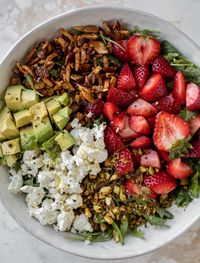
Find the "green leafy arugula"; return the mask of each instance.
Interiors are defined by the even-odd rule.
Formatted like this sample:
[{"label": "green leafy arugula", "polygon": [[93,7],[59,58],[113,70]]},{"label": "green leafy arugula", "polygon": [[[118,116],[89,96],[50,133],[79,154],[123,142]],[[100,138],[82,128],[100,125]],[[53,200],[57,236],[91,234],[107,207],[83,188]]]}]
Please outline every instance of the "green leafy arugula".
[{"label": "green leafy arugula", "polygon": [[169,157],[172,161],[173,160],[180,157],[184,156],[188,154],[189,149],[192,149],[193,148],[191,144],[188,142],[191,138],[189,136],[188,138],[181,140],[176,143],[176,145],[174,145],[170,151]]},{"label": "green leafy arugula", "polygon": [[144,239],[144,232],[142,230],[134,228],[129,228],[128,232],[129,232],[130,235],[137,238],[141,238]]},{"label": "green leafy arugula", "polygon": [[188,122],[194,118],[195,118],[196,114],[196,113],[192,111],[186,110],[186,108],[185,108],[183,109],[182,109],[179,115],[181,118],[187,122]]},{"label": "green leafy arugula", "polygon": [[160,36],[160,31],[158,30],[140,29],[138,26],[136,26],[131,30],[131,34],[144,36],[145,37],[150,37],[159,38]]},{"label": "green leafy arugula", "polygon": [[189,192],[193,198],[199,198],[200,186],[200,168],[199,171],[196,172],[191,178],[191,182],[189,186]]},{"label": "green leafy arugula", "polygon": [[31,89],[35,91],[35,93],[42,97],[44,96],[36,90],[34,85],[32,76],[29,74],[28,74],[24,77],[26,77],[26,79],[30,85]]}]

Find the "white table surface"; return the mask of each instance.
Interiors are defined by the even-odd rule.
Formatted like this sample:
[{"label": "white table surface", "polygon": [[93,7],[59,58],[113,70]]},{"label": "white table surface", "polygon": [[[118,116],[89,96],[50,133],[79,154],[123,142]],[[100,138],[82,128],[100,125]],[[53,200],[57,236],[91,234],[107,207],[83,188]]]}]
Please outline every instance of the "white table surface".
[{"label": "white table surface", "polygon": [[[170,22],[181,29],[200,45],[200,0],[194,0],[130,0],[117,1],[111,0],[44,0],[0,0],[0,60],[15,41],[30,29],[49,18],[61,13],[67,10],[90,5],[114,5],[112,4],[127,6],[146,11],[158,16]],[[17,225],[0,204],[0,263],[54,263],[67,262],[75,263],[77,262],[90,263],[101,262],[96,260],[91,260],[78,257],[62,252],[43,243],[24,231],[21,227]],[[122,260],[119,262],[146,263],[200,263],[200,221],[194,227],[169,245],[151,254],[132,259]]]}]

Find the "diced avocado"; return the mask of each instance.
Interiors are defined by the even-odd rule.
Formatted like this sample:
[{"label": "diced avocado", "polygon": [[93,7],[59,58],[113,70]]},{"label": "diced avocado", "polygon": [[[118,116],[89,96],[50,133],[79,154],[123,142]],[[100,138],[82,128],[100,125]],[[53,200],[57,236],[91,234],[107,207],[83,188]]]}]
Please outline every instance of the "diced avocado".
[{"label": "diced avocado", "polygon": [[40,121],[45,117],[49,114],[48,113],[44,102],[40,102],[32,106],[29,110],[29,111],[32,116],[33,120],[40,120]]},{"label": "diced avocado", "polygon": [[11,114],[9,109],[6,106],[1,110],[0,115],[0,128],[1,138],[3,138],[10,139],[19,137],[19,130],[17,129]]},{"label": "diced avocado", "polygon": [[67,106],[69,102],[69,98],[67,93],[64,93],[60,96],[55,97],[56,100],[59,101],[60,104],[64,106]]},{"label": "diced avocado", "polygon": [[18,128],[26,125],[31,123],[31,121],[32,117],[28,109],[24,110],[14,113],[14,118],[16,123],[16,127]]},{"label": "diced avocado", "polygon": [[23,86],[21,85],[16,85],[14,86],[9,86],[6,91],[5,97],[5,101],[8,108],[13,111],[17,111],[23,109],[23,106],[21,102],[22,96],[22,92]]},{"label": "diced avocado", "polygon": [[19,158],[19,156],[15,154],[11,155],[9,155],[5,156],[5,161],[8,167],[13,167],[16,163]]},{"label": "diced avocado", "polygon": [[72,147],[75,143],[75,142],[74,138],[70,135],[68,131],[65,130],[61,132],[55,137],[55,140],[59,145],[62,151],[64,151]]},{"label": "diced avocado", "polygon": [[10,140],[2,143],[1,146],[3,155],[7,155],[19,153],[21,152],[20,139],[18,138],[16,139]]},{"label": "diced avocado", "polygon": [[61,150],[60,147],[55,140],[56,135],[54,136],[44,143],[43,142],[42,146],[47,153],[49,157],[53,159],[57,158]]},{"label": "diced avocado", "polygon": [[38,145],[40,145],[47,141],[47,140],[53,136],[53,131],[48,115],[41,120],[33,120],[32,125],[33,123],[33,128],[36,139],[38,143]]},{"label": "diced avocado", "polygon": [[0,147],[0,158],[4,157],[3,156],[2,149],[1,148],[1,144]]},{"label": "diced avocado", "polygon": [[37,103],[39,102],[39,97],[37,93],[34,90],[26,89],[22,91],[22,97],[21,101],[23,108],[23,109],[27,109],[31,107]]},{"label": "diced avocado", "polygon": [[53,99],[52,99],[47,102],[46,103],[46,107],[48,112],[50,116],[54,115],[57,111],[61,109],[61,105],[60,104],[57,100]]},{"label": "diced avocado", "polygon": [[7,164],[6,161],[6,157],[4,155],[1,159],[0,157],[0,166],[6,165]]},{"label": "diced avocado", "polygon": [[7,140],[5,139],[7,138],[0,133],[0,142]]},{"label": "diced avocado", "polygon": [[34,133],[33,128],[32,126],[26,126],[28,127],[21,128],[20,131],[21,147],[23,151],[32,150],[37,149],[37,143],[36,138]]},{"label": "diced avocado", "polygon": [[70,115],[72,111],[69,107],[66,107],[60,110],[55,114],[53,116],[53,120],[57,127],[61,130],[63,130],[63,129],[66,125],[68,122],[70,118],[69,115]]}]

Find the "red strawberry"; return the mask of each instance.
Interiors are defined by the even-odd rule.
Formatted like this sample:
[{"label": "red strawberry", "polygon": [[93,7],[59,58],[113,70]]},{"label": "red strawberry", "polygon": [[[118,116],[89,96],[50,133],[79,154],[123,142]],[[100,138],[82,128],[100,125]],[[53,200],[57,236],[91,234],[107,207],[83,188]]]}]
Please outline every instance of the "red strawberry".
[{"label": "red strawberry", "polygon": [[115,42],[117,42],[117,44],[119,44],[122,48],[123,46],[124,50],[117,45],[115,44],[113,45],[112,50],[113,54],[119,59],[123,62],[127,62],[130,61],[130,57],[127,50],[127,40],[119,40]]},{"label": "red strawberry", "polygon": [[148,116],[147,120],[152,130],[154,130],[155,125],[156,115],[153,116],[149,117]]},{"label": "red strawberry", "polygon": [[200,158],[200,142],[198,141],[196,141],[192,143],[193,149],[190,150],[188,156],[188,157],[195,158]]},{"label": "red strawberry", "polygon": [[129,119],[129,124],[130,128],[138,133],[140,133],[146,135],[150,133],[151,131],[150,125],[149,125],[147,121],[143,116],[139,116],[131,115]]},{"label": "red strawberry", "polygon": [[159,153],[163,160],[167,162],[170,162],[171,161],[169,157],[169,153],[164,151],[161,151],[160,149]]},{"label": "red strawberry", "polygon": [[152,166],[150,167],[160,168],[161,166],[160,160],[159,156],[157,152],[153,150],[149,150],[147,153],[141,156],[141,160],[140,164],[145,167],[148,167]]},{"label": "red strawberry", "polygon": [[180,160],[182,159],[180,158],[176,158],[178,159],[175,159],[168,164],[167,169],[169,174],[175,178],[180,179],[185,178],[191,176],[193,172],[189,165],[188,165]]},{"label": "red strawberry", "polygon": [[137,85],[140,90],[145,84],[150,72],[149,71],[148,66],[137,66],[134,70],[134,77]]},{"label": "red strawberry", "polygon": [[148,117],[156,114],[157,113],[157,109],[152,105],[148,102],[140,98],[136,100],[128,107],[127,112],[130,114],[139,115],[144,117]]},{"label": "red strawberry", "polygon": [[170,176],[167,172],[161,171],[151,176],[146,176],[144,179],[144,184],[152,189],[155,193],[160,194],[166,194],[172,191],[176,188],[176,179]]},{"label": "red strawberry", "polygon": [[135,131],[130,128],[129,123],[129,118],[126,114],[125,121],[125,125],[123,129],[119,131],[119,135],[124,139],[126,140],[133,139],[140,136],[140,134],[139,134]]},{"label": "red strawberry", "polygon": [[180,71],[178,71],[175,76],[174,80],[173,89],[172,93],[174,97],[179,99],[181,104],[181,105],[185,105],[186,103],[186,81],[184,76],[182,72]]},{"label": "red strawberry", "polygon": [[190,134],[192,135],[196,133],[200,128],[200,114],[198,115],[191,120],[190,120],[189,124],[190,128]]},{"label": "red strawberry", "polygon": [[117,153],[117,155],[115,163],[115,172],[119,175],[121,176],[131,172],[133,171],[133,166],[134,168],[133,160],[130,151],[127,149],[123,149]]},{"label": "red strawberry", "polygon": [[154,103],[154,105],[158,110],[162,110],[167,112],[176,114],[180,112],[180,102],[178,98],[173,98],[175,97],[171,94],[170,94],[166,96],[161,98],[161,99]]},{"label": "red strawberry", "polygon": [[160,73],[154,73],[147,81],[143,88],[141,89],[139,93],[142,98],[142,99],[146,100],[150,102],[154,102],[155,101],[166,95],[167,95],[167,91],[164,80],[163,79]]},{"label": "red strawberry", "polygon": [[148,148],[151,144],[152,143],[150,138],[146,136],[142,136],[137,138],[130,144],[131,147],[136,148]]},{"label": "red strawberry", "polygon": [[139,167],[140,165],[141,157],[142,156],[138,154],[137,149],[135,152],[133,149],[132,156],[134,164],[135,167]]},{"label": "red strawberry", "polygon": [[168,79],[170,78],[174,78],[174,77],[176,73],[176,72],[172,66],[170,64],[164,57],[160,55],[161,56],[159,56],[153,61],[152,66],[152,71],[158,73],[159,73],[164,77]]},{"label": "red strawberry", "polygon": [[130,55],[131,58],[136,65],[147,65],[151,62],[159,55],[160,51],[160,43],[155,39],[151,37],[146,38],[142,36],[138,36],[136,35],[134,36],[133,36],[129,39],[127,47],[128,47],[128,51]]},{"label": "red strawberry", "polygon": [[139,186],[135,183],[134,182],[133,180],[129,179],[126,181],[125,189],[126,187],[126,192],[129,196],[130,194],[133,195],[137,195],[141,194],[141,191]]},{"label": "red strawberry", "polygon": [[193,83],[191,83],[187,85],[186,94],[186,108],[189,110],[200,110],[200,87],[199,87],[195,84]]},{"label": "red strawberry", "polygon": [[103,113],[108,120],[111,121],[112,121],[114,115],[119,113],[120,111],[120,110],[114,103],[110,102],[107,102],[104,104]]},{"label": "red strawberry", "polygon": [[88,103],[85,108],[85,112],[87,115],[90,111],[95,117],[99,117],[101,114],[104,106],[104,102],[101,100],[97,100],[96,103],[92,104],[93,103]]},{"label": "red strawberry", "polygon": [[117,133],[121,131],[125,128],[126,120],[127,117],[125,112],[124,112],[120,113],[120,114],[113,117],[113,119],[110,124],[113,130]]},{"label": "red strawberry", "polygon": [[109,154],[112,154],[120,150],[124,147],[124,145],[119,135],[118,135],[108,126],[107,126],[104,132],[104,140],[107,151],[108,149]]},{"label": "red strawberry", "polygon": [[129,92],[112,87],[108,90],[107,100],[116,104],[117,106],[122,107],[126,107],[130,105],[134,100],[135,99],[135,95]]},{"label": "red strawberry", "polygon": [[131,69],[128,63],[125,63],[122,67],[122,68],[118,76],[117,83],[117,88],[124,90],[130,90],[135,88],[136,86],[135,80],[132,73]]},{"label": "red strawberry", "polygon": [[188,136],[190,131],[189,128],[188,124],[183,121],[179,116],[173,115],[162,111],[157,114],[156,119],[156,123],[153,136],[154,143],[159,150],[166,151],[168,152],[178,141],[184,139]]},{"label": "red strawberry", "polygon": [[200,131],[199,129],[198,135],[199,139],[199,144],[200,142]]}]

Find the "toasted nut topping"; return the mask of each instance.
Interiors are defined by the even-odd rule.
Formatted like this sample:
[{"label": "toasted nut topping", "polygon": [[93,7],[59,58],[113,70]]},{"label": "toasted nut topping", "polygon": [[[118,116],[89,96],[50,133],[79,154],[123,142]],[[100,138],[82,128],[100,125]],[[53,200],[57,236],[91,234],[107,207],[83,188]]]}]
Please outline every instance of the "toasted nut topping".
[{"label": "toasted nut topping", "polygon": [[113,224],[114,222],[113,218],[107,215],[106,216],[105,214],[104,219],[108,224]]},{"label": "toasted nut topping", "polygon": [[112,188],[110,186],[106,186],[104,187],[103,187],[100,189],[99,196],[100,199],[106,197],[104,196],[108,195],[112,193]]}]

